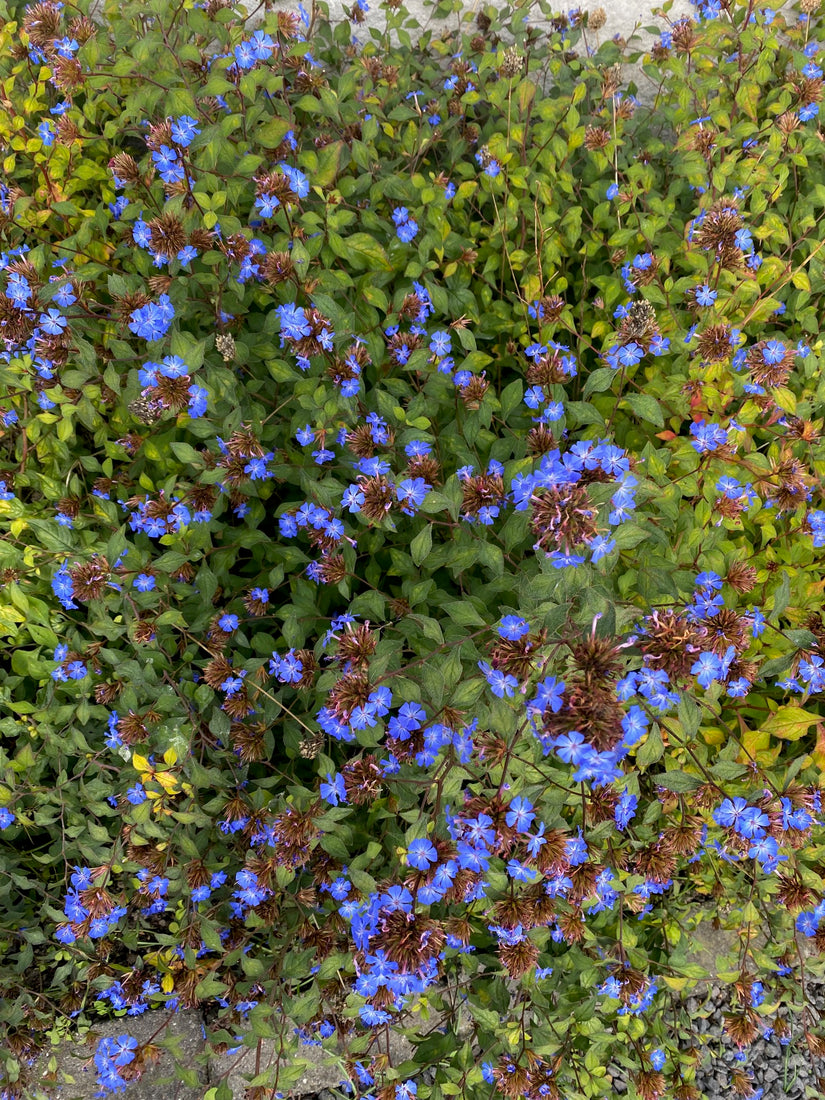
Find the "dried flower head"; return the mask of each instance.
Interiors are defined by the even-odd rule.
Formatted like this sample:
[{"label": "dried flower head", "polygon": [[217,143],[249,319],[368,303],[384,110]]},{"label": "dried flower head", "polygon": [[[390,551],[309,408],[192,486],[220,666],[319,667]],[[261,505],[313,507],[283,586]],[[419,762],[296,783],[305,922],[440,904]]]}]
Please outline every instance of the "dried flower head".
[{"label": "dried flower head", "polygon": [[68,571],[73,583],[74,598],[84,601],[100,598],[105,590],[110,578],[110,567],[106,558],[101,555],[95,555],[90,562],[72,567]]},{"label": "dried flower head", "polygon": [[724,1014],[724,1030],[740,1050],[750,1045],[759,1033],[758,1016],[752,1009],[748,1009],[741,1013]]},{"label": "dried flower head", "polygon": [[672,34],[673,47],[677,53],[690,53],[698,43],[698,38],[695,32],[695,25],[690,18],[684,18],[679,20],[673,25]]},{"label": "dried flower head", "polygon": [[653,1070],[644,1070],[632,1076],[640,1100],[657,1100],[664,1095],[667,1087],[665,1077],[661,1072]]},{"label": "dried flower head", "polygon": [[523,67],[523,58],[516,46],[510,46],[505,50],[502,62],[499,69],[501,76],[505,78],[513,78],[521,72]]},{"label": "dried flower head", "polygon": [[723,362],[730,356],[733,350],[730,343],[730,326],[724,323],[719,323],[710,326],[698,335],[697,346],[699,357],[707,363]]},{"label": "dried flower head", "polygon": [[692,622],[685,616],[671,610],[655,610],[643,619],[644,635],[638,643],[645,656],[646,662],[654,668],[662,668],[671,679],[677,680],[689,675],[691,666],[695,663],[695,654],[702,648],[705,632],[702,626]]},{"label": "dried flower head", "polygon": [[221,333],[216,336],[216,347],[222,358],[225,363],[234,361],[236,353],[236,349],[234,337],[230,334],[226,333]]},{"label": "dried flower head", "polygon": [[576,547],[589,542],[598,534],[595,518],[596,512],[587,488],[576,484],[538,489],[532,498],[533,506],[530,523],[532,532],[538,537],[534,549],[542,549],[548,554],[558,550],[569,554]]}]

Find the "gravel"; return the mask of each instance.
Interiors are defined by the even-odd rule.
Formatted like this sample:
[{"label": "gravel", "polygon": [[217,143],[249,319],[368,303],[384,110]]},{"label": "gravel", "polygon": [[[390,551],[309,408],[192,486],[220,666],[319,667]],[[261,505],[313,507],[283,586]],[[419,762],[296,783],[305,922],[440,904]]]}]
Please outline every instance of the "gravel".
[{"label": "gravel", "polygon": [[[704,1043],[707,1053],[696,1077],[696,1085],[709,1100],[717,1100],[734,1095],[731,1083],[731,1072],[739,1067],[750,1076],[754,1089],[763,1089],[762,1100],[804,1100],[807,1086],[819,1092],[816,1073],[803,1036],[801,1023],[798,1017],[788,1013],[787,1019],[790,1026],[790,1041],[784,1045],[773,1035],[767,1039],[760,1035],[743,1051],[744,1059],[739,1060],[737,1047],[724,1032],[724,1014],[732,1012],[729,991],[725,985],[713,984],[705,997],[691,996],[686,998],[687,1011],[696,1019],[696,1029],[699,1035],[708,1037]],[[821,1011],[825,1005],[825,986],[809,982],[807,988],[814,1007]]]},{"label": "gravel", "polygon": [[[816,1071],[808,1054],[799,1017],[787,1013],[787,1020],[791,1027],[789,1043],[783,1046],[775,1036],[766,1039],[760,1035],[744,1050],[745,1060],[739,1060],[737,1047],[724,1032],[724,1014],[732,1012],[729,986],[715,981],[703,992],[685,997],[686,1009],[695,1022],[696,1046],[704,1050],[703,1062],[696,1075],[696,1084],[705,1100],[728,1100],[736,1095],[732,1083],[732,1072],[738,1068],[745,1071],[751,1079],[755,1091],[751,1100],[761,1096],[761,1100],[805,1100],[807,1086],[810,1095],[824,1095],[818,1084],[818,1076],[825,1076],[825,1059],[815,1059]],[[825,1016],[825,982],[808,979],[807,988],[813,1007]],[[612,1077],[612,1094],[623,1098],[629,1091],[623,1069],[612,1063],[607,1068]],[[339,1100],[343,1094],[331,1089],[325,1089],[304,1100]],[[436,1074],[428,1068],[417,1079],[422,1083],[432,1083]]]}]

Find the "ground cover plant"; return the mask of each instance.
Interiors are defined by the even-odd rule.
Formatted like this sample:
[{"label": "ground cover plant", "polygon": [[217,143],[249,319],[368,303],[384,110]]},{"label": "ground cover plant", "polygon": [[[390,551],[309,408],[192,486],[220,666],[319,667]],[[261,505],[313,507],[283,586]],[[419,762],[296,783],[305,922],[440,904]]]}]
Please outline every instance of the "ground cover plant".
[{"label": "ground cover plant", "polygon": [[[755,1097],[748,1064],[766,1034],[804,1047],[822,1078],[825,1029],[807,994],[825,944],[822,807],[825,726],[822,312],[825,146],[816,4],[781,14],[746,3],[710,0],[678,20],[665,3],[652,48],[598,39],[603,12],[554,13],[543,3],[466,13],[448,1],[432,10],[444,22],[422,31],[395,0],[382,6],[384,29],[365,29],[363,3],[333,26],[322,7],[265,13],[257,30],[222,0],[85,3],[7,8],[0,34],[0,337],[0,832],[2,1096],[49,1096],[49,1049],[85,1033],[102,1093],[127,1088],[158,1056],[166,1017],[196,1007],[227,1071],[205,1095],[226,1100],[233,1057],[251,1047],[261,1054],[248,1097],[289,1096],[303,1075],[306,1044],[321,1045],[341,1072],[341,1094],[381,1098],[610,1096],[614,1063],[632,1097],[693,1100],[703,1050],[682,998],[709,978],[691,957],[693,929],[710,919],[741,933],[728,969],[727,1031],[740,1051],[729,1088]],[[385,1054],[393,1030],[412,1038],[415,1057],[396,1065]],[[160,1023],[153,1043],[130,1035],[131,1017],[152,1010]],[[96,1023],[120,1019],[120,1036],[95,1039]],[[633,83],[621,63],[634,56],[644,67]],[[197,1064],[175,1071],[196,1086]]]}]

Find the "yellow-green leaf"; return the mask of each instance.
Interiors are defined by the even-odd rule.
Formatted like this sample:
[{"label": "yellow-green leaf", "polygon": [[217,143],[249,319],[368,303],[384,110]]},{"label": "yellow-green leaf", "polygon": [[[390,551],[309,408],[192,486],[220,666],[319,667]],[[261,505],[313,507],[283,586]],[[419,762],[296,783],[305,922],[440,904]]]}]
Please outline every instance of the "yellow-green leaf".
[{"label": "yellow-green leaf", "polygon": [[797,740],[804,736],[809,728],[822,720],[822,716],[795,706],[781,706],[762,726],[762,731],[785,740]]}]

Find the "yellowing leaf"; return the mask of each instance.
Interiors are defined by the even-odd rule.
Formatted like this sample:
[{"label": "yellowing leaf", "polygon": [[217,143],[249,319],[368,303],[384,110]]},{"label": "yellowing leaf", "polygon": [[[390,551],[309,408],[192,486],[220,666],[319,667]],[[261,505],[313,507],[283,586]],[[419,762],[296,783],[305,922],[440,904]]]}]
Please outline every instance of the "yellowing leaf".
[{"label": "yellowing leaf", "polygon": [[169,772],[157,772],[154,777],[156,781],[160,784],[167,793],[175,793],[178,788],[178,781],[176,776]]},{"label": "yellowing leaf", "polygon": [[813,761],[816,766],[821,772],[825,772],[825,722],[820,722],[817,726],[817,739],[816,746],[812,755]]},{"label": "yellowing leaf", "polygon": [[153,769],[147,758],[137,753],[134,753],[132,759],[133,766],[139,773],[151,773]]},{"label": "yellowing leaf", "polygon": [[164,762],[169,766],[173,766],[177,762],[178,756],[176,751],[172,746],[164,752],[163,757]]},{"label": "yellowing leaf", "polygon": [[742,739],[742,744],[749,756],[754,757],[759,752],[769,748],[770,742],[770,732],[764,726],[763,728],[752,730],[747,730]]},{"label": "yellowing leaf", "polygon": [[0,633],[14,637],[18,632],[18,624],[23,621],[24,617],[21,613],[14,608],[7,606],[0,606]]},{"label": "yellowing leaf", "polygon": [[787,740],[797,740],[804,736],[811,725],[819,723],[823,719],[821,715],[793,706],[781,706],[762,726],[762,730],[782,739]]}]

